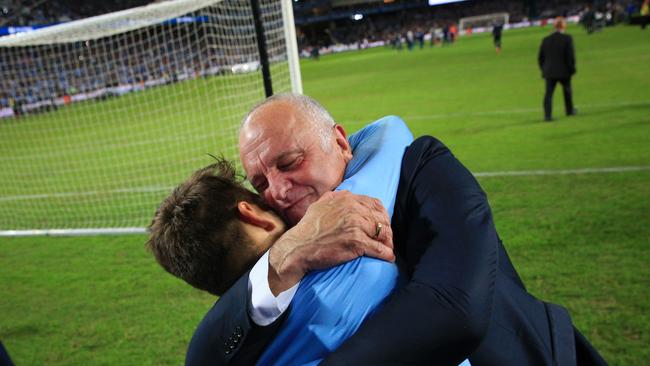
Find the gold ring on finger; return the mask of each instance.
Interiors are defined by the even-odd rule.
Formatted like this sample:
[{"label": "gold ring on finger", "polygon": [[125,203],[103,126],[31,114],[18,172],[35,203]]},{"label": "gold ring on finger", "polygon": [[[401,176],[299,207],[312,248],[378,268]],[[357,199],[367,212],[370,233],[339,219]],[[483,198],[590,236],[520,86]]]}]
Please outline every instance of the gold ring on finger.
[{"label": "gold ring on finger", "polygon": [[383,226],[381,223],[377,222],[376,225],[375,234],[374,232],[373,238],[377,239],[379,235]]}]

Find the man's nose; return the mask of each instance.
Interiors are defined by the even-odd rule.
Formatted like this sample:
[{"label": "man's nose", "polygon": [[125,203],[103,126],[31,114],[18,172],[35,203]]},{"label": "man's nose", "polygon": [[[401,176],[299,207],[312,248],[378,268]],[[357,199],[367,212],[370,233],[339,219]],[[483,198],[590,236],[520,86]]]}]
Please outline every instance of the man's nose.
[{"label": "man's nose", "polygon": [[268,180],[268,185],[267,192],[271,195],[267,199],[271,199],[275,202],[281,202],[286,201],[287,197],[287,193],[291,187],[291,182],[280,174],[275,173],[269,175]]}]

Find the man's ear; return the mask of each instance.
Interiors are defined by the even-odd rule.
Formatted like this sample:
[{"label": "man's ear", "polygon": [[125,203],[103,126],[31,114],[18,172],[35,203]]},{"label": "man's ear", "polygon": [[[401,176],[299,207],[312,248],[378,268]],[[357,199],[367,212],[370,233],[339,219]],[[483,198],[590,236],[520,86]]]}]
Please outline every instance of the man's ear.
[{"label": "man's ear", "polygon": [[254,204],[245,201],[241,201],[237,203],[237,208],[239,212],[239,219],[243,222],[263,229],[267,231],[272,231],[275,227],[275,223],[265,214],[266,212],[258,206]]},{"label": "man's ear", "polygon": [[352,150],[350,145],[347,139],[346,133],[343,127],[339,124],[335,124],[334,128],[335,140],[346,160],[346,163],[352,159]]}]

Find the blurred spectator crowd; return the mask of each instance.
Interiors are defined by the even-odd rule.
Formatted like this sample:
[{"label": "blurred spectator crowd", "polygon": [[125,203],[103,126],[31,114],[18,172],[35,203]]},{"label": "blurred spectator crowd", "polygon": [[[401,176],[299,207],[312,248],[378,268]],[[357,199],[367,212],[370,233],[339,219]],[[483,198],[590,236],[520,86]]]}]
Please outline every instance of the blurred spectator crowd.
[{"label": "blurred spectator crowd", "polygon": [[[52,109],[62,105],[81,100],[111,97],[151,87],[214,75],[255,71],[259,67],[257,45],[250,43],[233,44],[231,34],[215,27],[190,22],[181,24],[168,24],[150,27],[92,41],[43,46],[0,48],[0,109],[11,109],[15,115]],[[254,34],[254,27],[238,26],[231,30],[239,33],[238,37],[249,38]],[[285,47],[269,47],[269,55],[272,62],[284,57]]]},{"label": "blurred spectator crowd", "polygon": [[[211,44],[218,35],[211,34],[202,27],[192,23],[174,26],[173,30],[164,29],[168,25],[161,25],[142,32],[132,32],[97,41],[79,42],[73,45],[8,48],[0,48],[0,109],[12,109],[16,115],[31,110],[45,109],[70,102],[70,98],[105,97],[176,81],[235,71],[233,65],[244,65],[244,72],[256,70],[258,66],[256,44],[244,44],[233,47],[215,47]],[[508,12],[510,23],[526,21],[533,15],[545,19],[560,15],[567,16],[579,16],[586,29],[591,32],[629,17],[640,5],[640,1],[607,1],[553,0],[529,2],[518,0],[469,1],[432,7],[412,2],[389,11],[380,8],[385,4],[345,6],[336,8],[337,14],[353,14],[354,16],[331,18],[325,17],[323,21],[311,22],[304,17],[311,1],[321,5],[323,0],[302,0],[302,13],[297,12],[298,43],[302,54],[317,58],[321,49],[335,45],[355,45],[360,48],[379,43],[401,49],[403,44],[410,49],[423,46],[426,38],[431,45],[452,43],[459,32],[456,22],[463,17],[502,12]],[[1,25],[39,25],[63,22],[147,4],[151,0],[119,0],[107,2],[92,2],[80,0],[0,0]],[[284,49],[280,48],[275,51],[271,50],[271,58],[280,57]]]},{"label": "blurred spectator crowd", "polygon": [[[585,18],[588,24],[613,24],[627,19],[633,11],[638,12],[640,1],[623,0],[610,1],[560,0],[535,1],[535,8],[531,9],[530,3],[518,0],[495,0],[493,1],[472,1],[453,3],[432,7],[421,7],[389,13],[373,12],[371,8],[362,9],[356,8],[348,8],[352,13],[363,15],[328,22],[325,26],[321,24],[306,24],[298,27],[298,41],[303,54],[312,53],[314,48],[324,48],[339,44],[359,44],[361,49],[366,44],[381,42],[388,44],[408,43],[411,32],[416,44],[420,36],[425,34],[427,39],[446,39],[441,33],[451,32],[461,18],[477,15],[505,12],[509,14],[509,23],[515,23],[536,19],[546,19],[558,16],[577,16]],[[598,18],[594,23],[588,23],[591,17]]]},{"label": "blurred spectator crowd", "polygon": [[0,26],[30,26],[45,25],[64,22],[117,11],[154,2],[150,0],[122,0],[100,1],[66,0],[0,0]]}]

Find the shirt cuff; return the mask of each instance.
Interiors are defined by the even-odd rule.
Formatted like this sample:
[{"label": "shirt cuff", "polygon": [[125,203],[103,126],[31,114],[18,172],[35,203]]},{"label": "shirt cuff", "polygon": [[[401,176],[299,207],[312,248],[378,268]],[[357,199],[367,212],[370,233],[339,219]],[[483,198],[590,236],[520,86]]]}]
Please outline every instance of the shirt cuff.
[{"label": "shirt cuff", "polygon": [[268,250],[257,262],[249,273],[248,289],[249,293],[248,311],[251,318],[256,325],[265,326],[271,324],[281,316],[288,307],[292,300],[298,288],[299,282],[289,289],[281,292],[276,298],[271,291],[268,280]]}]

